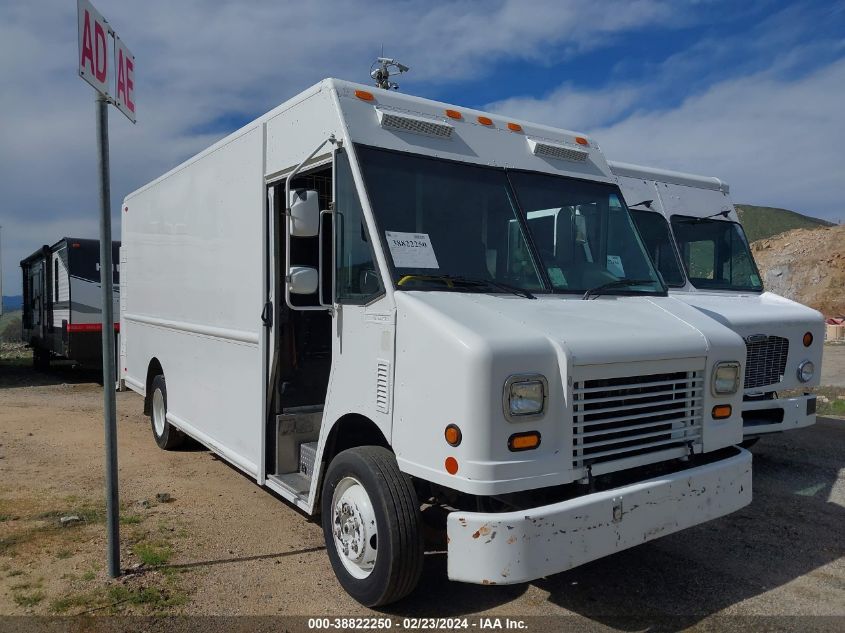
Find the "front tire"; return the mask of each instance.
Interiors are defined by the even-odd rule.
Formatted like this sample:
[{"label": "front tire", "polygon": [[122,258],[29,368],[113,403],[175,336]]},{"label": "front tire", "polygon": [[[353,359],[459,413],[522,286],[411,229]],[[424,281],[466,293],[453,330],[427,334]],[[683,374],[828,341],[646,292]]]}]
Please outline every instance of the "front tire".
[{"label": "front tire", "polygon": [[153,379],[151,387],[150,413],[151,425],[154,437],[158,446],[165,450],[173,450],[180,447],[185,441],[185,435],[166,421],[167,403],[167,394],[164,376],[158,375]]},{"label": "front tire", "polygon": [[418,583],[423,568],[423,542],[419,502],[410,479],[400,471],[394,455],[383,447],[365,446],[342,451],[332,460],[323,483],[321,505],[324,536],[332,566],[339,581],[349,595],[365,606],[373,607],[392,603],[411,593]]}]

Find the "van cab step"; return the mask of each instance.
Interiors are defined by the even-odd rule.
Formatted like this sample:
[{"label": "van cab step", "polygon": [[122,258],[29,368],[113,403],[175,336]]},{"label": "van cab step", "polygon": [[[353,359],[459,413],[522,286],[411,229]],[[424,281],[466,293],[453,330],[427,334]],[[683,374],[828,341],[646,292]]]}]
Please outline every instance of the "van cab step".
[{"label": "van cab step", "polygon": [[306,476],[299,472],[277,475],[269,475],[268,479],[280,485],[289,490],[302,499],[307,499],[309,494],[311,482],[311,478]]},{"label": "van cab step", "polygon": [[299,467],[299,472],[309,478],[313,477],[316,462],[317,442],[308,442],[300,444]]}]

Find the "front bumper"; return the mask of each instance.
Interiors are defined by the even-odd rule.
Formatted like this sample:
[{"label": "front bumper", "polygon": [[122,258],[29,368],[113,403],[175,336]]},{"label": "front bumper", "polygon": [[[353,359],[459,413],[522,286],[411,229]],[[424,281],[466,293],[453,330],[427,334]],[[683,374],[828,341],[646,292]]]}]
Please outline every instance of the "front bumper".
[{"label": "front bumper", "polygon": [[451,512],[447,520],[448,548],[448,577],[453,580],[482,584],[515,584],[558,573],[622,550],[730,513],[751,503],[751,453],[736,447],[736,454],[718,461],[615,489],[594,493],[547,506],[506,513]]},{"label": "front bumper", "polygon": [[816,422],[816,396],[811,393],[796,397],[766,400],[746,401],[742,402],[743,434],[745,438],[811,426]]}]

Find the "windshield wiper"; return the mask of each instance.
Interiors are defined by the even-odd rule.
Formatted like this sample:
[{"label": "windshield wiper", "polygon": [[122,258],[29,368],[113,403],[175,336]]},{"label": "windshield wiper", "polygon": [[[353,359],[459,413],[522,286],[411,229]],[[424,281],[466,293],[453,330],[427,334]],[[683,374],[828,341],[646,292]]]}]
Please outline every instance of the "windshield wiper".
[{"label": "windshield wiper", "polygon": [[729,219],[730,210],[726,209],[707,216],[701,217],[697,217],[688,219],[680,220],[683,223],[688,224],[692,224],[697,223],[720,216],[726,219]]},{"label": "windshield wiper", "polygon": [[617,287],[626,287],[647,284],[653,284],[656,282],[651,279],[633,279],[624,278],[606,283],[586,291],[583,296],[583,300],[587,300],[593,297],[598,296],[606,290]]},{"label": "windshield wiper", "polygon": [[477,287],[486,286],[496,288],[509,293],[531,299],[536,299],[536,296],[527,290],[501,282],[488,279],[449,275],[424,275],[424,277],[434,279],[441,279]]}]

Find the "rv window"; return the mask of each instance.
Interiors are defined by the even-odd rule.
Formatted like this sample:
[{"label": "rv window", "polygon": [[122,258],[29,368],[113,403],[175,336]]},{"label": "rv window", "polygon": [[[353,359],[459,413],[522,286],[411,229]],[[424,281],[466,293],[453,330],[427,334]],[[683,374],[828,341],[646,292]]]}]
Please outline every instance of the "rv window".
[{"label": "rv window", "polygon": [[730,290],[757,291],[762,290],[762,283],[747,242],[744,232],[739,224],[725,220],[705,219],[676,215],[671,218],[672,228],[690,281],[695,287]]},{"label": "rv window", "polygon": [[644,242],[647,252],[668,286],[679,287],[684,286],[685,280],[674,246],[668,223],[662,214],[652,211],[632,210],[631,213],[637,227]]},{"label": "rv window", "polygon": [[339,303],[361,305],[369,302],[385,292],[375,261],[371,242],[366,228],[361,205],[355,186],[348,158],[344,151],[339,151],[336,156],[335,214],[336,220],[336,298]]}]

